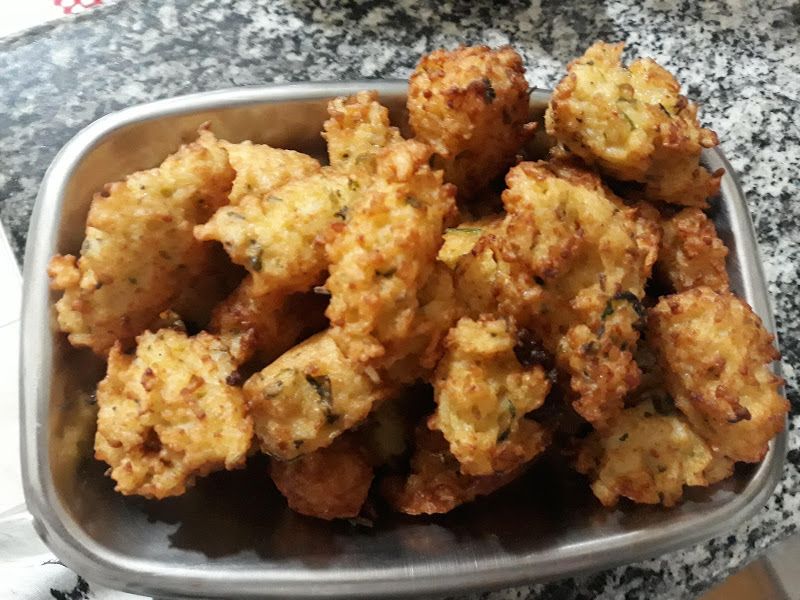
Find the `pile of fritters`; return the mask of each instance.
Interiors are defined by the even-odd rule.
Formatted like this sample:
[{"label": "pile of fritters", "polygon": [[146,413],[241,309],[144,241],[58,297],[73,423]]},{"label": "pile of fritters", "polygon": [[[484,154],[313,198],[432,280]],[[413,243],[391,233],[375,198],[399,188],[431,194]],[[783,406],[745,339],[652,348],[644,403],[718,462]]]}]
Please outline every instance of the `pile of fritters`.
[{"label": "pile of fritters", "polygon": [[783,426],[788,407],[769,364],[779,356],[757,315],[729,290],[725,248],[705,210],[718,189],[722,172],[709,173],[700,163],[701,151],[718,143],[670,74],[650,59],[621,64],[622,44],[596,43],[569,65],[547,108],[544,127],[554,144],[544,161],[526,154],[536,127],[529,117],[529,87],[520,57],[512,48],[464,47],[425,55],[410,79],[407,106],[413,139],[403,139],[374,92],[331,100],[323,133],[329,152],[327,164],[292,150],[218,140],[207,127],[158,167],[108,185],[93,197],[80,256],[55,256],[49,269],[53,288],[64,292],[55,307],[59,326],[74,346],[88,348],[109,362],[97,392],[98,416],[94,455],[107,463],[118,492],[158,499],[183,494],[197,479],[215,470],[240,468],[255,451],[270,456],[270,476],[293,510],[324,519],[356,517],[380,503],[412,515],[446,512],[515,480],[545,450],[565,458],[589,479],[596,498],[609,507],[623,497],[639,503],[674,505],[686,486],[707,486],[730,476],[735,462],[758,462]]}]

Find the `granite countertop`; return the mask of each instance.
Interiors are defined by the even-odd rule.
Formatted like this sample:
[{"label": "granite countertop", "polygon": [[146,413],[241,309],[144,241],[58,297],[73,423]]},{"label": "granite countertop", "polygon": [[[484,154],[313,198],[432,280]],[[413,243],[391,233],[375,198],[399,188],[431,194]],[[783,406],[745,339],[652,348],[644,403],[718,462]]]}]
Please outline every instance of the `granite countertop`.
[{"label": "granite countertop", "polygon": [[[30,212],[43,173],[58,149],[80,128],[104,114],[137,103],[184,93],[267,82],[408,76],[421,52],[462,43],[512,44],[525,56],[530,84],[547,88],[557,81],[566,63],[596,39],[627,41],[632,55],[649,55],[674,71],[689,96],[701,103],[703,121],[718,132],[723,148],[739,175],[754,218],[776,314],[788,394],[796,414],[800,404],[796,379],[800,363],[800,329],[797,266],[800,262],[800,203],[793,197],[800,179],[800,54],[797,38],[800,8],[796,2],[669,2],[662,0],[596,3],[589,9],[580,1],[509,2],[497,6],[490,0],[453,3],[304,0],[123,0],[108,7],[0,41],[0,217],[21,260]],[[800,437],[796,432],[800,417],[791,417],[790,448],[782,482],[763,511],[731,533],[695,547],[626,567],[561,582],[488,594],[481,598],[612,598],[625,594],[652,599],[695,596],[796,529],[800,505]]]}]

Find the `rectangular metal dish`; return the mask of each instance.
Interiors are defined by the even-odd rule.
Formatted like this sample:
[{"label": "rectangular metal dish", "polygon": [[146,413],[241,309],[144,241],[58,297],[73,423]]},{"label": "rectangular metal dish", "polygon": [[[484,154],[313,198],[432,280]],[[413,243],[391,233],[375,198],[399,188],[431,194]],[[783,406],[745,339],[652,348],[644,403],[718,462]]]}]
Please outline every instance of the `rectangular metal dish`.
[{"label": "rectangular metal dish", "polygon": [[[25,264],[21,373],[22,456],[26,498],[40,536],[64,563],[90,580],[120,589],[159,596],[369,597],[426,594],[501,586],[557,578],[643,559],[720,534],[750,516],[764,504],[780,478],[787,434],[779,434],[762,464],[738,469],[733,478],[713,488],[690,490],[684,503],[671,510],[625,504],[613,511],[602,509],[581,477],[547,461],[537,464],[526,477],[496,494],[436,519],[390,518],[370,529],[343,523],[324,523],[292,514],[274,490],[258,458],[244,471],[210,475],[184,496],[157,503],[118,495],[92,454],[95,409],[90,396],[104,369],[98,360],[69,346],[53,326],[52,296],[48,289],[47,262],[55,252],[77,252],[92,192],[132,171],[155,166],[181,143],[193,138],[198,125],[209,120],[217,135],[233,141],[248,139],[318,155],[325,153],[320,134],[327,98],[375,88],[392,111],[393,123],[404,125],[405,81],[362,81],[358,82],[286,85],[228,90],[184,96],[130,108],[102,118],[76,135],[59,153],[44,178],[31,223]],[[751,221],[732,169],[719,150],[710,150],[703,157],[710,169],[726,168],[714,218],[730,253],[728,266],[734,290],[746,299],[773,332],[774,326]],[[541,117],[548,95],[543,92],[532,95],[532,116]]]}]

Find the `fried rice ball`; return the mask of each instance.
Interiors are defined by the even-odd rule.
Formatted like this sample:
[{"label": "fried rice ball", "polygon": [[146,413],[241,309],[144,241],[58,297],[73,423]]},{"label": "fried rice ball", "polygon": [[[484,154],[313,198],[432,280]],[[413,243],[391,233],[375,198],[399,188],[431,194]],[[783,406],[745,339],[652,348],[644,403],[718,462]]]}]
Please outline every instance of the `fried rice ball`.
[{"label": "fried rice ball", "polygon": [[486,319],[478,321],[463,317],[447,336],[445,356],[439,364],[433,381],[437,410],[428,422],[429,428],[441,431],[449,443],[450,451],[460,463],[462,473],[469,475],[488,475],[510,471],[527,462],[544,450],[548,442],[547,432],[537,422],[524,418],[526,414],[541,406],[551,386],[541,365],[520,363],[515,353],[516,336],[504,319]]},{"label": "fried rice ball", "polygon": [[197,478],[219,469],[233,469],[243,466],[253,436],[253,423],[247,413],[242,390],[227,383],[228,379],[247,356],[247,338],[228,345],[213,335],[203,332],[193,337],[171,329],[162,329],[156,332],[147,331],[138,336],[135,355],[124,354],[118,342],[109,354],[107,375],[98,385],[96,398],[99,408],[95,441],[95,457],[110,464],[110,475],[116,482],[116,490],[126,495],[139,495],[156,499],[183,494]]},{"label": "fried rice ball", "polygon": [[423,425],[419,425],[415,434],[415,450],[411,460],[411,472],[406,476],[389,476],[383,481],[382,492],[388,503],[394,510],[411,515],[446,513],[461,505],[472,501],[480,496],[487,495],[506,485],[515,479],[523,472],[523,467],[506,473],[478,477],[463,474],[460,469],[460,464],[448,449],[448,444],[441,432],[430,430]]},{"label": "fried rice ball", "polygon": [[156,168],[131,174],[124,181],[108,184],[103,191],[94,195],[87,218],[86,231],[79,258],[72,255],[55,255],[50,264],[51,288],[65,292],[56,304],[58,323],[74,346],[91,348],[97,355],[105,356],[117,340],[127,345],[205,271],[213,248],[194,239],[192,229],[195,225],[204,223],[227,199],[235,174],[229,163],[227,153],[210,131],[201,128],[197,141],[183,146]]},{"label": "fried rice ball", "polygon": [[638,385],[639,373],[632,354],[638,340],[643,310],[644,287],[656,258],[660,233],[655,210],[647,206],[629,207],[607,190],[596,175],[570,162],[523,162],[509,171],[503,199],[507,210],[499,237],[499,263],[522,264],[527,270],[527,286],[524,273],[506,279],[507,300],[499,305],[505,314],[513,314],[520,325],[531,329],[555,357],[560,368],[570,376],[572,390],[577,397],[573,404],[576,411],[596,427],[601,427],[622,408],[625,394]]},{"label": "fried rice ball", "polygon": [[778,392],[781,381],[770,369],[771,362],[780,358],[773,345],[773,338],[764,328],[760,320],[746,303],[729,292],[719,293],[705,287],[699,287],[661,299],[648,313],[648,333],[665,374],[667,388],[679,409],[687,416],[694,429],[704,438],[714,450],[734,461],[759,462],[767,452],[769,441],[783,429],[789,404]]},{"label": "fried rice ball", "polygon": [[343,436],[338,438],[329,446],[321,448],[290,461],[272,459],[270,465],[270,475],[277,488],[286,499],[290,508],[297,513],[326,520],[357,517],[366,500],[373,477],[373,469],[361,449],[353,440],[352,436]]},{"label": "fried rice ball", "polygon": [[356,179],[324,167],[321,171],[307,177],[290,181],[266,196],[249,195],[241,199],[237,206],[227,206],[216,212],[208,222],[195,228],[195,236],[200,240],[216,240],[221,242],[233,261],[247,269],[253,280],[253,293],[258,296],[278,292],[306,291],[318,281],[328,266],[321,237],[333,223],[345,221],[348,208],[356,204],[360,194]]},{"label": "fried rice ball", "polygon": [[663,232],[656,269],[659,274],[677,293],[696,287],[705,286],[719,292],[729,291],[729,282],[726,266],[727,248],[718,236],[713,222],[701,210],[694,208],[687,208],[661,223]]},{"label": "fried rice ball", "polygon": [[339,349],[330,332],[326,330],[295,346],[248,380],[243,389],[254,424],[256,438],[263,452],[281,460],[288,460],[330,445],[336,437],[365,419],[372,409],[395,392],[392,388],[369,376],[368,372],[348,360]]},{"label": "fried rice ball", "polygon": [[230,204],[235,206],[245,197],[249,195],[264,197],[275,189],[284,185],[293,179],[303,178],[320,170],[320,163],[311,157],[296,151],[274,148],[265,144],[254,144],[250,141],[235,143],[221,141],[222,145],[228,153],[231,165],[237,173],[229,196]]},{"label": "fried rice ball", "polygon": [[368,174],[374,173],[376,165],[376,156],[381,149],[402,140],[398,129],[390,125],[388,109],[379,103],[377,93],[373,91],[363,91],[351,96],[335,98],[328,105],[329,119],[325,121],[323,136],[327,142],[330,165],[345,172]]},{"label": "fried rice ball", "polygon": [[596,165],[607,175],[620,180],[641,182],[645,198],[681,205],[703,207],[707,205],[706,199],[718,192],[722,171],[710,173],[700,164],[701,150],[715,146],[719,143],[715,133],[700,126],[697,116],[697,106],[680,94],[680,86],[671,74],[650,59],[638,59],[626,67],[620,62],[624,44],[596,42],[579,58],[570,63],[566,77],[557,85],[552,95],[545,117],[547,132],[572,152],[591,165]]},{"label": "fried rice ball", "polygon": [[706,473],[713,463],[713,453],[702,437],[695,433],[685,418],[677,411],[666,414],[658,409],[651,400],[647,400],[624,410],[602,431],[593,431],[583,442],[577,458],[577,470],[589,476],[594,494],[606,507],[614,506],[621,495],[638,503],[673,506],[681,499],[684,486],[702,486],[710,485]]},{"label": "fried rice ball", "polygon": [[523,143],[533,131],[534,125],[528,122],[529,111],[528,88],[521,56],[509,46],[493,50],[485,46],[458,47],[452,51],[438,50],[424,56],[410,78],[407,104],[410,124],[417,139],[432,146],[445,172],[445,180],[457,185],[459,198],[473,198],[512,164]]},{"label": "fried rice ball", "polygon": [[242,335],[251,329],[254,335],[255,361],[263,365],[270,363],[303,339],[325,328],[328,322],[323,313],[327,305],[326,297],[310,293],[299,293],[288,295],[278,292],[257,296],[253,294],[253,280],[249,275],[229,296],[216,306],[212,314],[209,330],[223,337]]},{"label": "fried rice ball", "polygon": [[431,275],[442,239],[442,232],[455,212],[453,187],[442,183],[441,171],[432,171],[428,165],[431,152],[429,147],[414,141],[405,141],[388,147],[378,155],[376,176],[367,197],[350,215],[346,224],[340,224],[340,233],[325,247],[330,261],[329,277],[325,286],[332,296],[326,313],[332,325],[331,335],[350,359],[378,368],[389,367],[401,355],[405,355],[404,343],[415,334],[414,318],[420,305],[419,292]]}]

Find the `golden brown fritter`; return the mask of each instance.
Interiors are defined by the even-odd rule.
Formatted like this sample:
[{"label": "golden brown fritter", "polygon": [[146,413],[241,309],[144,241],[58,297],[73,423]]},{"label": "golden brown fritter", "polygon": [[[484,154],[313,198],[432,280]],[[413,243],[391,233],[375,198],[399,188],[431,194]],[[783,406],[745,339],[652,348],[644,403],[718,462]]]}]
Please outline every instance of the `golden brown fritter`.
[{"label": "golden brown fritter", "polygon": [[288,350],[301,340],[325,328],[328,322],[323,313],[328,302],[326,297],[311,293],[299,293],[288,295],[279,292],[256,296],[252,293],[253,287],[252,279],[249,275],[226,299],[216,306],[213,312],[209,330],[223,337],[240,335],[252,329],[254,335],[255,359],[259,364],[266,365]]},{"label": "golden brown fritter", "polygon": [[51,261],[49,271],[52,289],[65,291],[56,305],[60,329],[68,334],[72,345],[89,347],[103,357],[118,339],[126,346],[181,294],[182,290],[203,274],[208,264],[211,247],[194,240],[191,229],[197,224],[203,223],[221,206],[225,204],[235,174],[229,163],[226,152],[210,131],[201,129],[198,140],[182,147],[156,168],[131,174],[123,181],[110,184],[94,196],[87,219],[86,236],[81,248],[80,257],[56,255]]},{"label": "golden brown fritter", "polygon": [[718,145],[717,135],[712,131],[701,127],[697,117],[697,106],[680,94],[680,86],[671,74],[650,59],[638,59],[626,67],[620,62],[624,44],[595,42],[582,57],[569,63],[568,73],[556,87],[545,115],[547,132],[570,150],[591,165],[597,165],[605,174],[618,179],[643,183],[645,198],[689,206],[706,207],[706,199],[718,191],[722,172],[710,173],[699,163],[701,150]]},{"label": "golden brown fritter", "polygon": [[662,223],[663,234],[656,269],[659,275],[678,293],[694,287],[706,286],[718,292],[729,291],[729,282],[726,267],[727,248],[717,235],[715,225],[701,210],[694,208],[686,208]]},{"label": "golden brown fritter", "polygon": [[437,410],[428,422],[429,428],[440,430],[448,441],[451,452],[460,463],[462,473],[469,475],[485,475],[508,472],[529,461],[544,450],[549,440],[546,431],[537,422],[524,418],[526,414],[541,406],[551,386],[541,365],[522,365],[515,354],[516,336],[504,319],[477,321],[463,317],[447,336],[445,356],[439,364],[433,381]]},{"label": "golden brown fritter", "polygon": [[423,424],[417,427],[415,438],[416,446],[411,461],[411,473],[407,476],[390,476],[383,481],[382,492],[392,508],[400,512],[411,515],[447,513],[460,505],[471,501],[480,496],[489,494],[509,483],[522,473],[522,468],[503,474],[478,477],[461,474],[459,463],[449,451],[447,442],[440,432],[427,429]]},{"label": "golden brown fritter", "polygon": [[444,340],[449,330],[461,314],[461,309],[456,300],[452,274],[446,266],[437,261],[430,276],[420,290],[417,297],[419,306],[416,310],[409,326],[403,337],[386,345],[387,354],[391,359],[383,364],[383,373],[386,380],[399,385],[411,384],[418,379],[428,380],[444,352]]},{"label": "golden brown fritter", "polygon": [[289,150],[275,148],[264,144],[254,144],[249,141],[234,144],[222,140],[221,145],[227,150],[230,162],[236,173],[232,188],[229,195],[230,205],[236,205],[245,197],[251,195],[258,197],[263,197],[292,180],[302,178],[320,170],[320,165],[318,161],[304,154]]},{"label": "golden brown fritter", "polygon": [[362,91],[352,96],[335,98],[328,105],[329,118],[324,124],[323,136],[327,142],[330,165],[342,171],[365,175],[374,173],[376,165],[376,156],[381,149],[402,140],[398,128],[390,126],[388,109],[378,103],[378,94],[373,91]]},{"label": "golden brown fritter", "polygon": [[154,333],[147,331],[138,336],[135,355],[124,354],[118,342],[110,352],[107,375],[98,385],[97,398],[99,409],[95,442],[95,457],[110,464],[110,475],[116,482],[116,490],[127,495],[135,494],[158,499],[182,494],[199,477],[223,468],[230,470],[243,466],[252,440],[253,424],[247,413],[241,389],[228,384],[227,379],[247,356],[247,338],[229,346],[217,337],[203,332],[192,338],[179,331],[163,329]]},{"label": "golden brown fritter", "polygon": [[503,314],[513,314],[519,324],[530,328],[556,358],[559,367],[571,377],[571,389],[578,396],[573,405],[578,413],[599,428],[622,408],[625,394],[637,385],[639,373],[632,355],[639,336],[638,328],[643,314],[641,303],[658,247],[659,233],[653,210],[648,207],[627,207],[607,189],[596,175],[566,161],[520,163],[509,172],[503,198],[507,211],[500,234],[499,263],[523,264],[528,273],[505,278],[506,300],[499,305]]},{"label": "golden brown fritter", "polygon": [[326,247],[330,263],[330,275],[325,286],[332,296],[326,313],[332,324],[332,335],[347,356],[356,361],[376,367],[387,367],[405,353],[404,344],[414,333],[414,319],[420,304],[419,291],[430,277],[442,239],[442,232],[454,213],[454,191],[450,185],[442,185],[441,172],[429,169],[430,148],[412,140],[389,146],[377,156],[377,172],[367,198],[349,214],[347,223],[339,225],[341,231]]},{"label": "golden brown fritter", "polygon": [[651,400],[646,400],[621,412],[602,432],[594,431],[583,442],[577,458],[577,470],[589,476],[594,494],[606,507],[614,506],[621,495],[639,503],[674,506],[682,497],[684,485],[703,486],[710,484],[705,474],[714,461],[712,451],[703,439],[693,431],[684,417],[676,412],[665,414],[657,409]]},{"label": "golden brown fritter", "polygon": [[327,329],[292,348],[247,381],[243,389],[254,422],[256,438],[263,452],[285,461],[329,445],[337,436],[364,420],[372,408],[391,395],[393,390],[376,379],[371,379],[362,367],[358,367],[345,358]]},{"label": "golden brown fritter", "polygon": [[301,179],[293,180],[264,197],[252,195],[242,198],[237,206],[227,206],[216,212],[207,224],[195,227],[195,234],[199,240],[219,240],[234,262],[245,267],[253,279],[253,293],[257,295],[279,292],[287,293],[307,290],[319,280],[328,265],[321,237],[333,223],[344,221],[349,207],[355,204],[360,193],[355,179],[326,168],[317,173]]},{"label": "golden brown fritter", "polygon": [[789,404],[778,392],[780,381],[770,369],[771,362],[780,358],[773,345],[773,338],[764,328],[761,321],[747,304],[729,292],[719,293],[703,286],[661,299],[648,315],[648,333],[666,377],[666,385],[678,408],[686,414],[694,429],[719,453],[735,461],[759,462],[767,451],[769,440],[783,429]]},{"label": "golden brown fritter", "polygon": [[270,460],[270,476],[292,510],[301,514],[327,520],[342,518],[352,518],[358,516],[365,501],[373,478],[373,470],[360,448],[349,435],[338,438],[329,446],[301,456],[291,461]]},{"label": "golden brown fritter", "polygon": [[457,185],[460,198],[473,198],[490,182],[501,175],[513,162],[523,143],[533,131],[534,125],[528,123],[529,109],[528,88],[521,56],[508,46],[493,50],[485,46],[459,47],[454,51],[437,50],[423,57],[409,80],[408,101],[409,121],[417,140],[432,145],[445,171],[445,180]]}]

